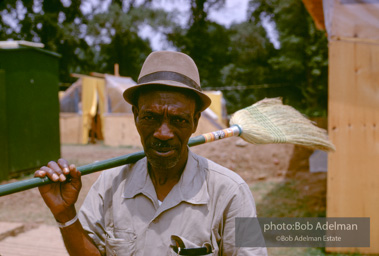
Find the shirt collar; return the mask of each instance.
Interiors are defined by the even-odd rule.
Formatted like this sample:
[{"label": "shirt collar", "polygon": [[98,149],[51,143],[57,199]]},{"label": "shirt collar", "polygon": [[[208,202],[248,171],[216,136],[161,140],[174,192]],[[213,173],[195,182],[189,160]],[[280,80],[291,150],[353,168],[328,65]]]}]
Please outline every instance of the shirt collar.
[{"label": "shirt collar", "polygon": [[193,151],[188,150],[188,158],[186,166],[178,183],[172,190],[172,192],[178,192],[179,199],[194,204],[206,204],[209,200],[209,196],[207,186],[207,176],[205,170],[208,167],[204,165],[204,162],[199,159],[197,155],[192,152]]},{"label": "shirt collar", "polygon": [[130,170],[131,174],[127,181],[126,180],[123,196],[125,198],[132,198],[139,194],[144,194],[152,199],[156,198],[156,195],[154,187],[148,174],[147,167],[147,158],[145,157],[135,163],[134,165],[130,166]]},{"label": "shirt collar", "polygon": [[[186,166],[179,181],[170,192],[165,199],[170,202],[169,205],[174,204],[175,205],[183,201],[193,204],[206,204],[209,200],[209,196],[206,181],[206,172],[203,170],[207,168],[204,163],[204,162],[199,159],[197,155],[188,150],[188,158]],[[147,171],[147,160],[146,157],[137,162],[132,166],[131,175],[128,182],[126,182],[123,197],[126,198],[132,198],[139,194],[143,194],[152,200],[157,202],[157,198],[154,186]]]}]

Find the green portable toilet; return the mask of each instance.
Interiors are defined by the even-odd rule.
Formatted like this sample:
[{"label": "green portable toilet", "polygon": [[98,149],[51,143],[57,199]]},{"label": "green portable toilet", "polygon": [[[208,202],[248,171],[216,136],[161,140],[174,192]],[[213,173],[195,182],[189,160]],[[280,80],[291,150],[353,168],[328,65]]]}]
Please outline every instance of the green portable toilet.
[{"label": "green portable toilet", "polygon": [[58,159],[60,155],[59,112],[58,85],[59,87],[58,68],[59,55],[33,46],[26,42],[0,42],[0,181],[11,177],[16,176],[20,173],[46,165],[48,161]]}]

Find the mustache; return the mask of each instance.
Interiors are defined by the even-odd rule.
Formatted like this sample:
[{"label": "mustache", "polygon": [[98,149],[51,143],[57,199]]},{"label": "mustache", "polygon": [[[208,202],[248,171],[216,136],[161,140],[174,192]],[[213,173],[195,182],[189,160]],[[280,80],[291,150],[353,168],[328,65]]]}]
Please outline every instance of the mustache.
[{"label": "mustache", "polygon": [[156,149],[174,149],[175,147],[176,146],[169,143],[170,142],[162,141],[155,141],[151,143],[150,142],[150,146]]}]

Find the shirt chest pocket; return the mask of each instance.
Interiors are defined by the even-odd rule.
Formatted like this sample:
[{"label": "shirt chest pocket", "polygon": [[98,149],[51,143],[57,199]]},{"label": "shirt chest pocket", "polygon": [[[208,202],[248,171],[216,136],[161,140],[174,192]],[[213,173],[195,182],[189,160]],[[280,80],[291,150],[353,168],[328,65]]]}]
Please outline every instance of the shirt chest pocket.
[{"label": "shirt chest pocket", "polygon": [[127,230],[116,230],[116,229],[112,232],[107,232],[108,235],[105,242],[106,248],[106,255],[109,256],[131,256],[135,255],[135,251],[136,235],[133,231]]}]

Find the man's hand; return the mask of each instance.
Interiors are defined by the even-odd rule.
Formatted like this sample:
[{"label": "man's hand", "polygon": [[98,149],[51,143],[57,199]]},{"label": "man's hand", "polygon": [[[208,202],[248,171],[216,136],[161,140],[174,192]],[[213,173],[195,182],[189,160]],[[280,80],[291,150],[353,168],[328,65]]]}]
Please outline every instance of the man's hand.
[{"label": "man's hand", "polygon": [[[75,165],[69,165],[67,161],[63,159],[60,159],[56,162],[52,161],[35,172],[34,176],[42,178],[46,176],[55,183],[45,185],[38,188],[46,204],[50,209],[57,221],[61,223],[65,223],[73,219],[76,215],[75,204],[78,198],[79,193],[82,186],[81,179],[81,173],[76,169]],[[91,239],[81,225],[80,221],[76,221],[71,225],[60,229],[66,248],[70,255],[92,255],[100,255],[99,251]]]},{"label": "man's hand", "polygon": [[76,169],[75,165],[69,165],[67,161],[63,159],[60,159],[56,162],[52,161],[46,166],[41,167],[40,169],[36,171],[34,176],[42,178],[46,176],[55,183],[45,185],[38,188],[46,204],[50,209],[57,221],[61,223],[65,223],[75,217],[76,213],[74,205],[77,201],[80,190],[82,186],[81,179],[81,173]]}]

